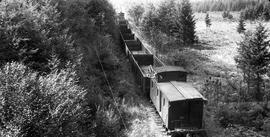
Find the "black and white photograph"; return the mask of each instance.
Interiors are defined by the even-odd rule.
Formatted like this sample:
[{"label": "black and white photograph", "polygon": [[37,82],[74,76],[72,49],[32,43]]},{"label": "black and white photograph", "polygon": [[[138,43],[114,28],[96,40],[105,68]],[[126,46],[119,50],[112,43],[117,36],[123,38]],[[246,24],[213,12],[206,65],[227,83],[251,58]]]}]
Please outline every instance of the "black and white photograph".
[{"label": "black and white photograph", "polygon": [[270,137],[270,0],[0,0],[0,137]]}]

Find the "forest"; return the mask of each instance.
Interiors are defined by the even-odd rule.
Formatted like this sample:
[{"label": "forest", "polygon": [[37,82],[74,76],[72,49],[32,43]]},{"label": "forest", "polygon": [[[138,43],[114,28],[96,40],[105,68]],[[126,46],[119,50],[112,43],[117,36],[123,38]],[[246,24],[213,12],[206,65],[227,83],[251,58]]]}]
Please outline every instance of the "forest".
[{"label": "forest", "polygon": [[241,11],[244,15],[245,19],[248,19],[253,20],[261,18],[265,20],[269,20],[270,18],[270,2],[267,0],[205,0],[203,1],[193,2],[192,5],[194,11],[198,12],[217,11],[236,11],[234,12]]},{"label": "forest", "polygon": [[[128,69],[125,61],[119,52],[117,44],[118,42],[118,35],[116,23],[116,14],[111,4],[106,0],[5,0],[0,2],[0,110],[0,137],[38,137],[51,136],[64,137],[68,136],[85,137],[91,137],[124,136],[128,127],[128,123],[132,116],[127,110],[128,102],[122,101],[127,96],[136,96],[132,87],[132,78],[127,75]],[[104,72],[106,74],[107,82],[104,77]]]}]

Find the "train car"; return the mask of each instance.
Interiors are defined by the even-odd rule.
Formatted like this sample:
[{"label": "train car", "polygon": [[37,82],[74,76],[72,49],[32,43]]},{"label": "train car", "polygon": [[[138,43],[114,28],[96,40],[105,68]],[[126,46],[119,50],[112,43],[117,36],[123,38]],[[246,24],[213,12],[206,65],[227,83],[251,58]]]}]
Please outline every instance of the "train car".
[{"label": "train car", "polygon": [[163,121],[165,128],[171,133],[194,133],[203,131],[202,120],[203,122],[203,112],[204,104],[207,100],[193,87],[187,83],[187,72],[181,67],[171,66],[167,66],[150,52],[132,32],[128,26],[128,22],[124,18],[124,14],[119,17],[119,21],[120,38],[121,44],[132,66],[132,69],[139,84],[144,94],[147,95],[152,102],[157,112],[160,116]]},{"label": "train car", "polygon": [[137,82],[145,95],[149,96],[150,88],[150,77],[149,70],[154,64],[154,58],[152,54],[145,48],[144,47],[139,39],[135,37],[133,33],[131,32],[126,23],[126,21],[122,21],[120,27],[120,34],[122,46],[126,54],[127,55],[132,66],[132,69],[138,82]]},{"label": "train car", "polygon": [[155,77],[151,79],[150,87],[150,97],[157,111],[162,119],[165,126],[169,131],[185,130],[189,131],[202,129],[203,113],[203,107],[206,100],[197,90],[190,85],[191,84],[186,83],[187,72],[183,68],[179,67],[171,66],[165,66],[161,67],[154,68],[156,73]]}]

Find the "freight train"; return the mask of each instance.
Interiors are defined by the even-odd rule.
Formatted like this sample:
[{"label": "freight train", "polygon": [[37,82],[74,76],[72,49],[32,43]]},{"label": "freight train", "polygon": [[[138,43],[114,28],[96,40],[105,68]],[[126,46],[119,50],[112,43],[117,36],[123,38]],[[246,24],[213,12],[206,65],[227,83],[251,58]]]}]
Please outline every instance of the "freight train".
[{"label": "freight train", "polygon": [[167,66],[150,52],[134,34],[129,27],[128,22],[124,17],[124,13],[120,13],[118,19],[120,39],[120,43],[123,50],[129,59],[131,63],[133,71],[143,93],[148,96],[151,101],[157,112],[161,118],[166,129],[170,134],[193,134],[204,136],[203,121],[203,111],[204,105],[207,100],[193,87],[187,83],[187,71],[181,67],[175,66]]}]

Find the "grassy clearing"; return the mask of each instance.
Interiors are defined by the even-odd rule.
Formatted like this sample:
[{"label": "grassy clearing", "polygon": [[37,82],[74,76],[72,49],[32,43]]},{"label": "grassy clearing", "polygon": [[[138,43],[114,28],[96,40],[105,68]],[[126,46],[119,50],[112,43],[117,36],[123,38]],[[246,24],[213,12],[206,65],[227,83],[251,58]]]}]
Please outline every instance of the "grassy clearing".
[{"label": "grassy clearing", "polygon": [[[202,46],[207,47],[212,47],[215,49],[213,50],[202,50],[200,51],[201,53],[206,55],[212,60],[217,63],[221,65],[225,65],[233,70],[235,69],[235,63],[234,58],[237,53],[238,44],[236,44],[242,40],[242,34],[239,34],[236,30],[238,23],[239,13],[233,12],[235,13],[230,13],[235,17],[231,20],[225,19],[222,18],[222,12],[211,12],[209,13],[212,25],[210,29],[206,27],[204,19],[206,14],[204,13],[195,13],[195,18],[197,19],[196,28],[197,34],[199,38],[202,45]],[[249,30],[254,30],[258,22],[254,22],[246,21],[246,29]],[[265,22],[263,23],[267,26],[266,27],[270,29],[270,22]]]}]

